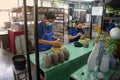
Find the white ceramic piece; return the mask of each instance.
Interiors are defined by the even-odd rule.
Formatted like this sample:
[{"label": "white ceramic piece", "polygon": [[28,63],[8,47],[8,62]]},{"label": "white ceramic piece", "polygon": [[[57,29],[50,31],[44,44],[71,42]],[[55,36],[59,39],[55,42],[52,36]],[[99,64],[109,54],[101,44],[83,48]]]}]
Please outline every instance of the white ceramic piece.
[{"label": "white ceramic piece", "polygon": [[104,78],[104,74],[102,72],[98,72],[97,74],[97,78],[102,79]]},{"label": "white ceramic piece", "polygon": [[100,67],[100,71],[105,73],[108,72],[109,68],[109,55],[103,55],[103,56]]},{"label": "white ceramic piece", "polygon": [[120,39],[120,29],[118,28],[114,28],[110,30],[110,34],[111,38],[116,39]]},{"label": "white ceramic piece", "polygon": [[99,53],[99,44],[97,42],[94,46],[92,51],[89,57],[87,62],[88,68],[89,70],[93,71],[95,66],[96,66],[96,59]]}]

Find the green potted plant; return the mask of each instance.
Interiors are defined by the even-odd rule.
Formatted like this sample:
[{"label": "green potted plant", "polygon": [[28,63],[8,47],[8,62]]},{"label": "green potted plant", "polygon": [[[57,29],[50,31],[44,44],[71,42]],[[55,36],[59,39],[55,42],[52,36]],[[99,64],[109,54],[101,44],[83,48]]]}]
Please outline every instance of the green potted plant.
[{"label": "green potted plant", "polygon": [[112,37],[107,37],[106,39],[105,46],[106,50],[105,48],[105,55],[110,55],[114,52],[117,47],[117,40],[110,38]]},{"label": "green potted plant", "polygon": [[107,72],[109,70],[109,66],[110,58],[109,59],[110,55],[112,55],[115,50],[117,46],[117,41],[116,40],[111,38],[112,37],[106,37],[104,40],[105,49],[104,50],[104,54],[101,62],[100,69],[102,72]]}]

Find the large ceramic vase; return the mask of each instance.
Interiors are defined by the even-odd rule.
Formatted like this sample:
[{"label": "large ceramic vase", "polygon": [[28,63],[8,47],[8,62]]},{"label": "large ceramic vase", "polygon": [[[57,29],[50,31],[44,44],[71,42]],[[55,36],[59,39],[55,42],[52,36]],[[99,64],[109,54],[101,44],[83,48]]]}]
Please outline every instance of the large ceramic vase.
[{"label": "large ceramic vase", "polygon": [[109,56],[109,67],[111,68],[115,68],[116,66],[116,62],[117,62],[113,54]]},{"label": "large ceramic vase", "polygon": [[98,63],[99,66],[101,63],[102,58],[103,56],[104,50],[105,46],[104,48],[104,43],[101,41],[98,42],[99,46],[99,53],[97,57]]},{"label": "large ceramic vase", "polygon": [[99,44],[97,42],[94,46],[92,51],[89,57],[88,56],[87,66],[88,64],[88,69],[92,71],[93,71],[96,65],[96,60],[99,53]]},{"label": "large ceramic vase", "polygon": [[100,71],[104,73],[108,72],[109,68],[109,55],[103,55],[103,56],[100,67]]}]

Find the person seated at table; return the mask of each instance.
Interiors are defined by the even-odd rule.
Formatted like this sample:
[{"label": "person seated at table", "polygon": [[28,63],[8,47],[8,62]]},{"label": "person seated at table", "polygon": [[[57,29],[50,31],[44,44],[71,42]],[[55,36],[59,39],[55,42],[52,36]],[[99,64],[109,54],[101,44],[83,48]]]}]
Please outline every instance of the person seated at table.
[{"label": "person seated at table", "polygon": [[82,22],[78,21],[77,22],[76,20],[75,25],[74,27],[70,27],[68,33],[69,42],[71,43],[72,42],[78,41],[81,37],[85,36],[85,33],[83,29],[82,28],[83,24],[82,26]]},{"label": "person seated at table", "polygon": [[110,20],[108,26],[108,31],[109,29],[109,33],[111,29],[115,27],[114,21],[112,20]]},{"label": "person seated at table", "polygon": [[53,23],[56,18],[55,14],[52,12],[48,12],[50,13],[45,14],[44,20],[43,21],[39,23],[38,30],[38,36],[39,40],[38,38],[39,47],[39,51],[43,51],[48,50],[53,46],[60,45],[61,44],[61,40],[57,38],[57,37],[53,35],[52,26]]},{"label": "person seated at table", "polygon": [[[82,39],[86,38],[85,37],[85,33],[82,27],[83,26],[83,22],[78,22],[79,23],[78,26],[77,30],[78,34],[80,32],[82,35],[79,37]],[[75,23],[77,24],[77,22]]]}]

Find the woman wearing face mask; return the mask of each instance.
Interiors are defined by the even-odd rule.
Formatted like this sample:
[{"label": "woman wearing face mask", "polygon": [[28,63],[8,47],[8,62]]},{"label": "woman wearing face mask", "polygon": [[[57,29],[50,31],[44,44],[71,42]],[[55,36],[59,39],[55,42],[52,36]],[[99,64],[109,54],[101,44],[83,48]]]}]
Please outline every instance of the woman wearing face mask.
[{"label": "woman wearing face mask", "polygon": [[82,24],[78,21],[75,22],[75,27],[73,27],[69,28],[68,35],[69,40],[70,44],[72,42],[78,41],[83,35],[84,37],[84,32],[82,28]]},{"label": "woman wearing face mask", "polygon": [[[57,39],[58,38],[54,36],[52,30],[52,24],[56,18],[54,13],[52,12],[48,12],[50,13],[45,14],[44,20],[39,24],[38,29],[38,35],[39,41],[38,39],[39,47],[39,51],[44,51],[49,49],[53,46],[59,45],[62,43]],[[55,41],[52,40],[53,38],[54,40]]]}]

